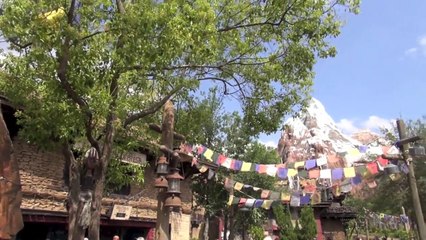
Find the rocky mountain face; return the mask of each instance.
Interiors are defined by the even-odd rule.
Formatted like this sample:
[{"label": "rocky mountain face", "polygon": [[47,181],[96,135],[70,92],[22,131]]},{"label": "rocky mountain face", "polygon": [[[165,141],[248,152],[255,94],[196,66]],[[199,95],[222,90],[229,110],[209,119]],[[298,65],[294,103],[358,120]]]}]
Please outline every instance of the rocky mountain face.
[{"label": "rocky mountain face", "polygon": [[327,112],[321,102],[316,99],[312,99],[310,104],[306,111],[300,114],[299,117],[288,119],[284,124],[283,130],[278,145],[278,151],[282,159],[282,163],[301,161],[314,158],[318,158],[325,155],[328,160],[329,167],[343,167],[352,165],[353,161],[344,156],[346,152],[350,149],[356,148],[374,143],[381,140],[377,134],[369,131],[364,131],[357,133],[352,136],[348,136],[342,133],[338,128],[335,122]]}]

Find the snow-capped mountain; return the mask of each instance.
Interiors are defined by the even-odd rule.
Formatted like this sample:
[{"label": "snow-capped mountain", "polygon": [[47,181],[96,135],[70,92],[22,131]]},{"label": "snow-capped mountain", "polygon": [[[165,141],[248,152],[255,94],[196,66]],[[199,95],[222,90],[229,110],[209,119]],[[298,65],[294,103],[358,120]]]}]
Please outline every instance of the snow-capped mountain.
[{"label": "snow-capped mountain", "polygon": [[338,166],[351,166],[356,159],[344,157],[347,152],[360,146],[367,145],[379,139],[378,135],[368,131],[356,134],[352,137],[345,135],[339,129],[334,121],[326,111],[325,108],[319,100],[313,98],[305,112],[299,113],[299,117],[289,119],[285,122],[282,134],[278,144],[278,150],[283,162],[293,162],[326,156],[330,163],[330,158],[333,165]]}]

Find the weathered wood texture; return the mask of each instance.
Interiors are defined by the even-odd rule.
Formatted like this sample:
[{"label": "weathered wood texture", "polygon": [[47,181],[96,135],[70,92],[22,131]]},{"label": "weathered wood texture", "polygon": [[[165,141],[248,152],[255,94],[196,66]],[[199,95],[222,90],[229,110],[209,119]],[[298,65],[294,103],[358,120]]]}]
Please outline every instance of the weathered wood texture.
[{"label": "weathered wood texture", "polygon": [[20,208],[22,197],[20,186],[20,178],[17,158],[14,153],[13,145],[9,135],[9,133],[0,108],[0,239],[10,239],[20,231],[23,227],[23,222],[21,210]]}]

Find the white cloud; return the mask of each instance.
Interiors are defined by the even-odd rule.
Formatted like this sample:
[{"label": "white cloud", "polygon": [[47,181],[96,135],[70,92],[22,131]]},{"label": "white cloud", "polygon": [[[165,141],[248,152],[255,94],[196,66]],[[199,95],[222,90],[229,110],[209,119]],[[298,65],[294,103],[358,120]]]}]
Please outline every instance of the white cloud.
[{"label": "white cloud", "polygon": [[392,119],[387,119],[372,115],[373,116],[369,116],[366,120],[358,120],[342,119],[336,123],[336,124],[341,131],[346,134],[352,134],[361,130],[369,130],[373,132],[380,133],[380,130],[384,128],[387,129],[392,128],[393,123],[396,120]]},{"label": "white cloud", "polygon": [[354,121],[349,120],[350,119],[345,119],[342,119],[336,123],[337,127],[345,133],[347,134],[351,134],[359,130],[356,126],[355,127]]},{"label": "white cloud", "polygon": [[416,48],[411,48],[409,49],[408,49],[403,53],[407,56],[416,56],[418,52],[418,49]]},{"label": "white cloud", "polygon": [[278,144],[276,141],[268,140],[270,141],[265,141],[259,140],[259,144],[260,143],[266,146],[267,147],[277,148]]},{"label": "white cloud", "polygon": [[370,116],[367,120],[362,123],[362,126],[367,129],[374,131],[378,131],[383,128],[388,129],[392,128],[392,123],[396,121],[392,119],[386,119],[378,117],[373,115],[374,116]]},{"label": "white cloud", "polygon": [[405,56],[414,57],[421,55],[426,56],[426,35],[423,35],[417,39],[416,46],[414,47],[408,48],[410,49],[405,50],[404,54]]}]

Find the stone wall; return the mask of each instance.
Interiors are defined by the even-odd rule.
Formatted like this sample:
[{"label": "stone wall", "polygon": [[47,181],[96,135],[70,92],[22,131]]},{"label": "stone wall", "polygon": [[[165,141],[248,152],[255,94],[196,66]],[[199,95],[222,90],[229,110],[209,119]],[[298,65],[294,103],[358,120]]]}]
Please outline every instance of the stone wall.
[{"label": "stone wall", "polygon": [[333,219],[329,218],[331,219],[321,219],[323,235],[325,240],[330,240],[328,239],[335,240],[345,240],[346,238],[344,229],[343,225],[339,219]]}]

